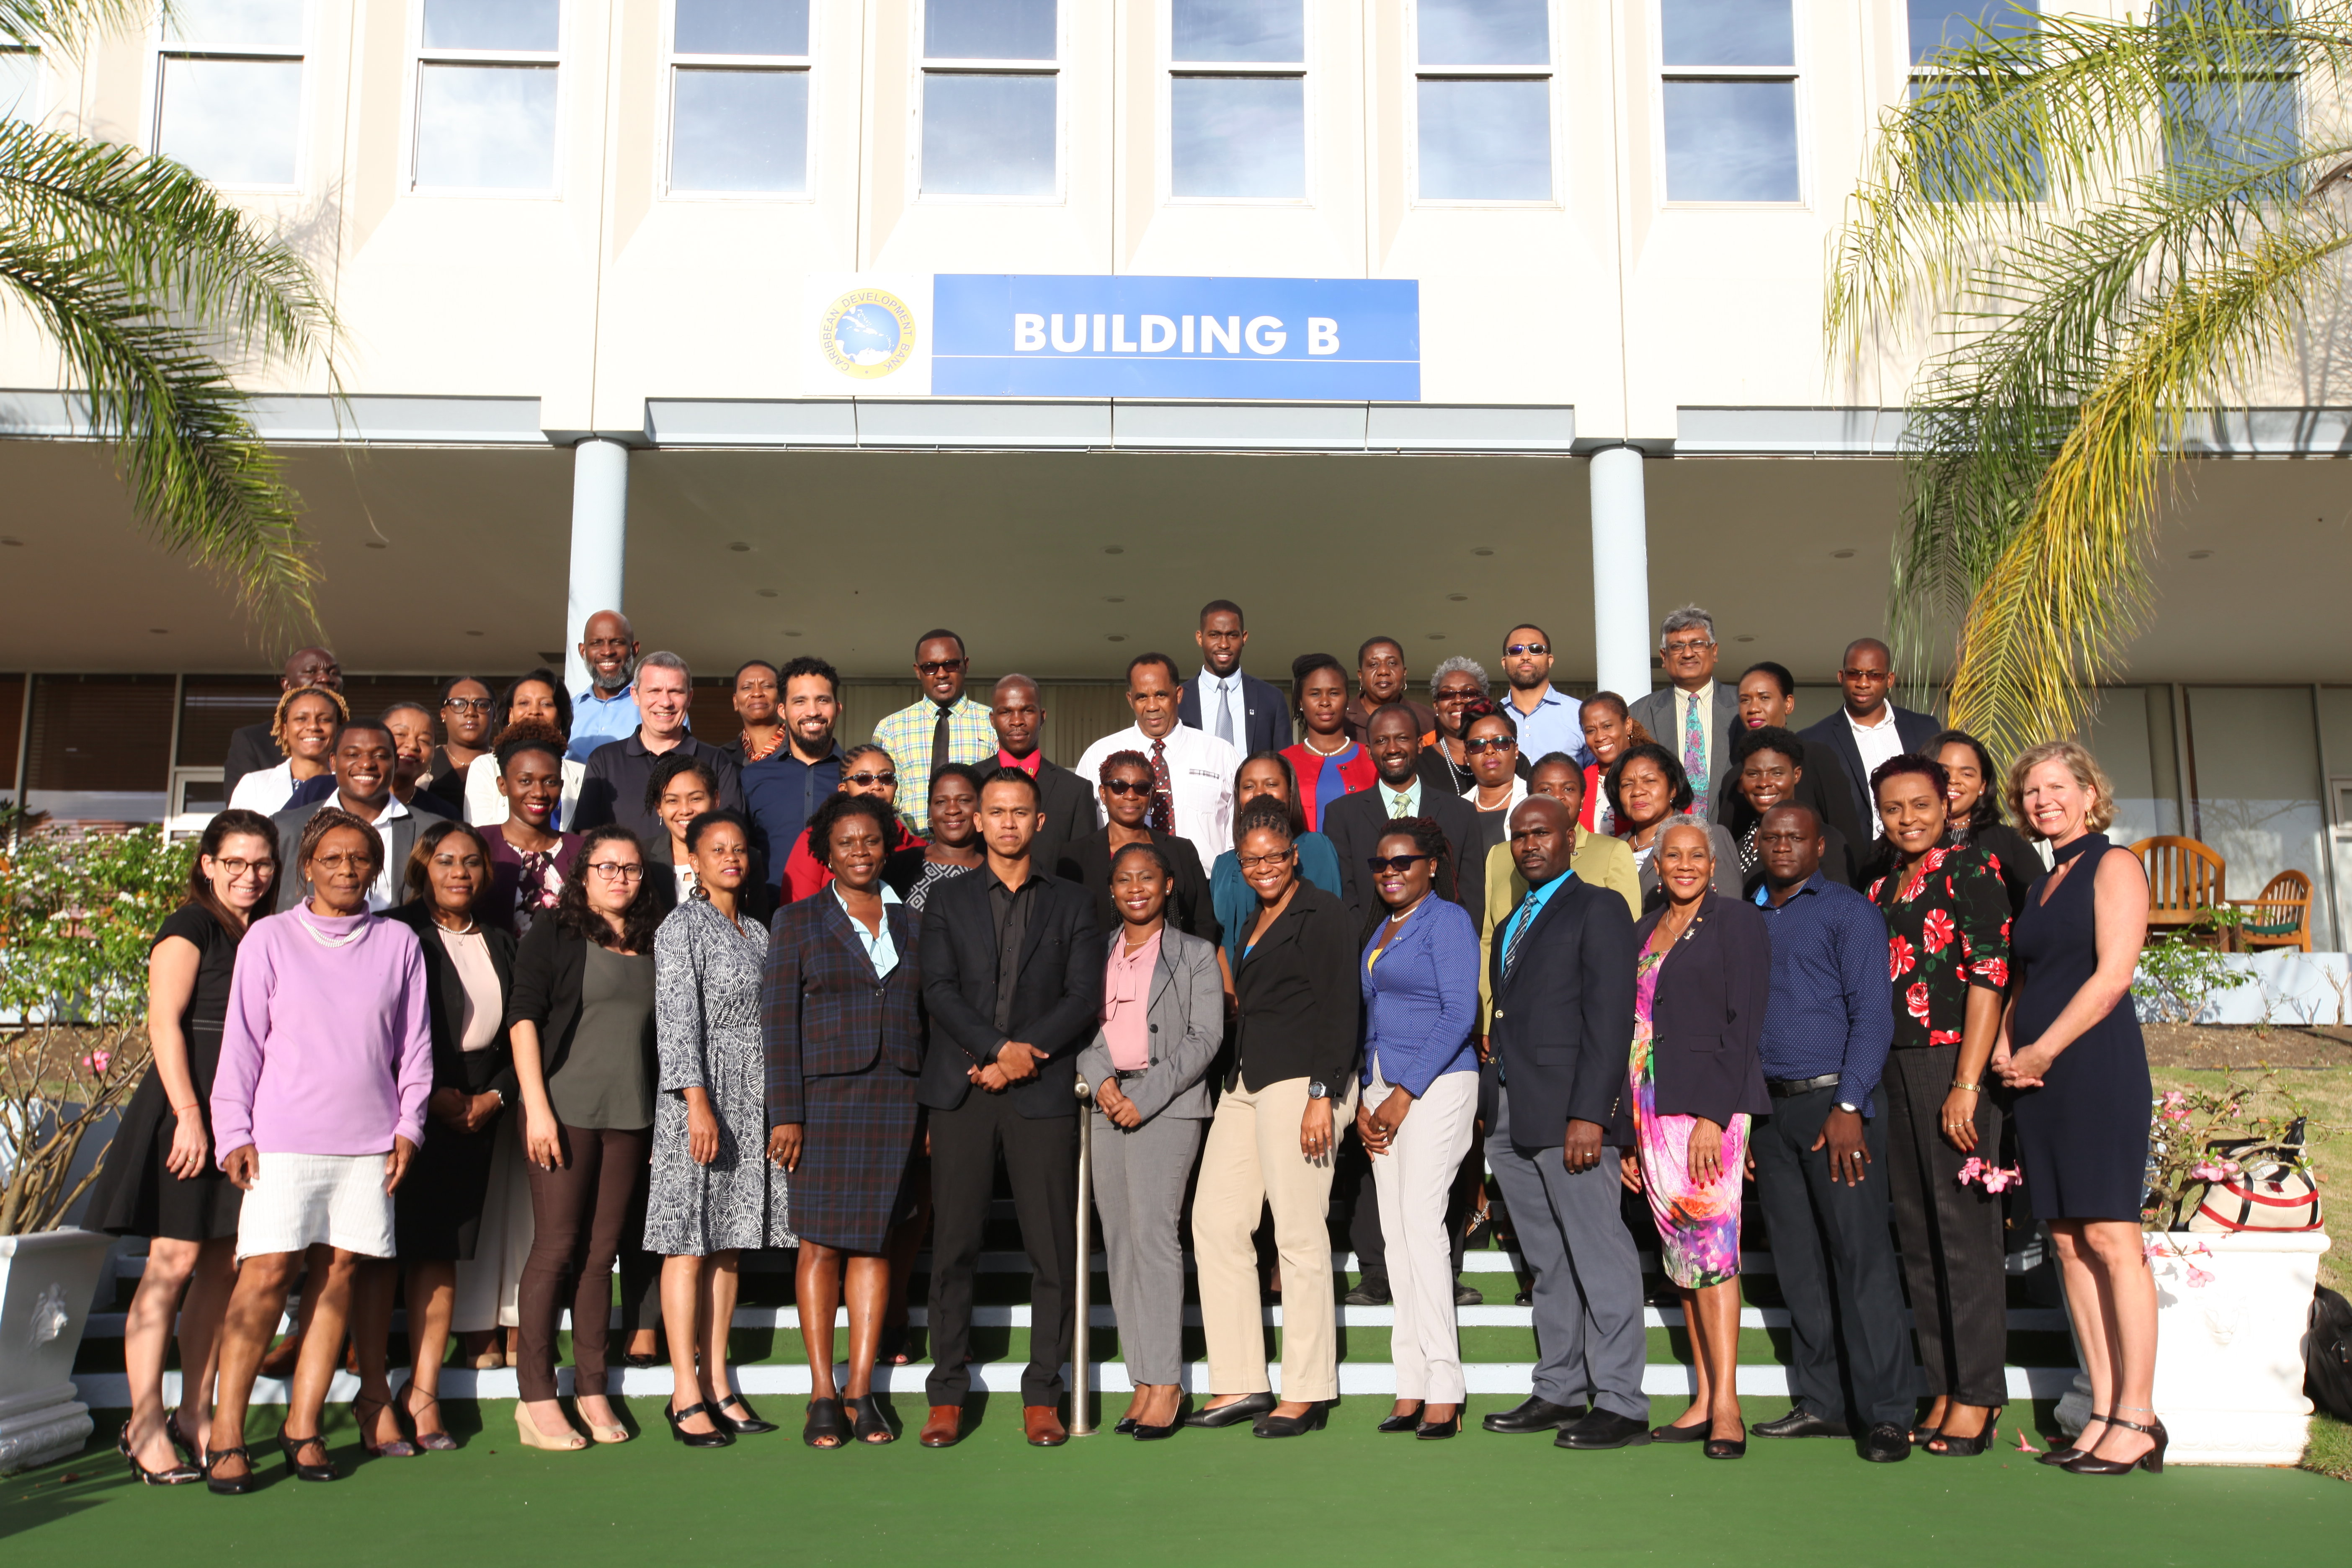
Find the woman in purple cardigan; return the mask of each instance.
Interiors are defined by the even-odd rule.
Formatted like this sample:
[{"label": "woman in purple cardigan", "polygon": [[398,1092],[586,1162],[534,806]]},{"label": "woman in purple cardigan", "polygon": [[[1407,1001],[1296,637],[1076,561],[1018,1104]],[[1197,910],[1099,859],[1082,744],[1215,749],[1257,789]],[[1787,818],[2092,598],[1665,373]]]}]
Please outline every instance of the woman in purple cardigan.
[{"label": "woman in purple cardigan", "polygon": [[[238,1278],[218,1345],[219,1389],[206,1461],[207,1485],[217,1493],[247,1493],[257,1484],[244,1430],[248,1398],[291,1283],[307,1253],[316,1307],[289,1391],[288,1417],[277,1438],[290,1469],[300,1480],[335,1480],[319,1419],[345,1335],[360,1260],[394,1255],[394,1194],[425,1135],[423,1120],[434,1077],[425,976],[418,939],[406,926],[370,914],[366,897],[385,853],[375,827],[330,805],[309,818],[289,873],[314,889],[308,900],[253,924],[239,947],[210,1107],[220,1165],[243,1194],[237,1237]],[[374,1377],[355,1405],[370,1453],[394,1447],[374,1441],[368,1409],[389,1418],[379,1346]]]},{"label": "woman in purple cardigan", "polygon": [[1664,900],[1637,925],[1636,1015],[1628,1078],[1638,1146],[1622,1152],[1623,1184],[1645,1194],[1660,1235],[1665,1272],[1682,1296],[1696,1361],[1694,1401],[1676,1423],[1652,1430],[1654,1442],[1703,1442],[1707,1458],[1737,1458],[1745,1453],[1746,1435],[1735,1388],[1739,1310],[1739,1220],[1744,1163],[1751,1118],[1770,1112],[1760,1061],[1761,1029],[1770,986],[1769,937],[1762,917],[1752,906],[1715,893],[1718,832],[1695,817],[1677,817],[1660,829],[1653,863]]},{"label": "woman in purple cardigan", "polygon": [[1471,1139],[1477,1101],[1478,1063],[1471,1039],[1478,1010],[1480,963],[1478,934],[1462,907],[1433,893],[1435,869],[1449,852],[1443,830],[1433,818],[1391,820],[1370,858],[1373,883],[1387,914],[1367,940],[1359,973],[1366,1020],[1357,1130],[1370,1157],[1395,1312],[1391,1342],[1397,1396],[1391,1415],[1377,1429],[1432,1440],[1456,1436],[1465,1391],[1454,1311],[1454,1268],[1445,1222],[1448,1199]]}]

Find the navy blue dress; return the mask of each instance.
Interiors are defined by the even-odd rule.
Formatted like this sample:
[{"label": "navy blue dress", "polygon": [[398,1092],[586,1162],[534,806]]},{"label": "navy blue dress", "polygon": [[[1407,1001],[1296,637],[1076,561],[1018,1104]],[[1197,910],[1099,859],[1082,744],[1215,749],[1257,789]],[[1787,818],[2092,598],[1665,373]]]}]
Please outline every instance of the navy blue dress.
[{"label": "navy blue dress", "polygon": [[[2128,996],[2058,1056],[2041,1088],[2018,1091],[2012,1112],[2018,1148],[2032,1211],[2037,1220],[2139,1221],[2145,1192],[2152,1087],[2142,1035]],[[2059,867],[2083,855],[2093,861],[2067,876],[2043,903],[2048,878],[2036,880],[2012,926],[2012,957],[2019,970],[2019,985],[2011,1031],[2012,1047],[2021,1051],[2036,1042],[2096,972],[2094,875],[2097,857],[2114,847],[2104,835],[2091,834],[2055,852]]]}]

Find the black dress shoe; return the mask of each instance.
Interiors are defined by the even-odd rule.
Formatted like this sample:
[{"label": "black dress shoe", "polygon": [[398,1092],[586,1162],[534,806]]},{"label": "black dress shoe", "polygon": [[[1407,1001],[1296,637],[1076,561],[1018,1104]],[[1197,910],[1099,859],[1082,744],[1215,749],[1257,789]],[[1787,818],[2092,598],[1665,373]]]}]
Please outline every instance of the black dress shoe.
[{"label": "black dress shoe", "polygon": [[1331,1402],[1316,1402],[1297,1417],[1269,1414],[1261,1415],[1253,1426],[1254,1436],[1263,1438],[1292,1437],[1323,1427]]},{"label": "black dress shoe", "polygon": [[1650,1444],[1651,1438],[1647,1423],[1596,1406],[1580,1420],[1562,1429],[1556,1437],[1554,1446],[1582,1450],[1612,1449]]},{"label": "black dress shoe", "polygon": [[1421,1424],[1423,1406],[1417,1405],[1412,1414],[1400,1415],[1392,1415],[1377,1424],[1376,1432],[1383,1434],[1393,1434],[1415,1431]]},{"label": "black dress shoe", "polygon": [[1137,1423],[1132,1416],[1123,1416],[1114,1424],[1112,1430],[1115,1435],[1130,1435],[1136,1430]]},{"label": "black dress shoe", "polygon": [[1710,1426],[1710,1422],[1703,1421],[1688,1426],[1667,1425],[1652,1428],[1650,1434],[1652,1442],[1663,1444],[1682,1444],[1706,1441]]},{"label": "black dress shoe", "polygon": [[[738,1436],[761,1435],[777,1430],[777,1426],[759,1418],[739,1394],[731,1394],[710,1403],[709,1412],[714,1426]],[[730,1405],[740,1411],[740,1415],[730,1415],[727,1407]]]},{"label": "black dress shoe", "polygon": [[1221,1428],[1248,1422],[1273,1411],[1278,1403],[1272,1392],[1261,1392],[1245,1395],[1226,1405],[1201,1409],[1184,1417],[1182,1425],[1205,1428]]},{"label": "black dress shoe", "polygon": [[1829,1420],[1799,1405],[1781,1417],[1752,1425],[1749,1429],[1751,1436],[1765,1438],[1846,1436],[1851,1434],[1845,1424]]},{"label": "black dress shoe", "polygon": [[1131,1436],[1139,1441],[1164,1440],[1175,1435],[1183,1424],[1180,1411],[1180,1418],[1168,1424],[1156,1426],[1138,1423],[1131,1426]]},{"label": "black dress shoe", "polygon": [[1488,1432],[1503,1434],[1526,1434],[1557,1430],[1583,1418],[1587,1413],[1585,1406],[1558,1405],[1538,1396],[1531,1396],[1519,1405],[1508,1411],[1489,1414],[1482,1418],[1482,1427]]},{"label": "black dress shoe", "polygon": [[1476,1288],[1456,1281],[1454,1298],[1456,1307],[1476,1307],[1484,1304],[1485,1299],[1483,1292]]},{"label": "black dress shoe", "polygon": [[1892,1463],[1908,1459],[1912,1451],[1907,1427],[1895,1423],[1878,1423],[1870,1427],[1862,1442],[1861,1454],[1865,1460],[1875,1463]]},{"label": "black dress shoe", "polygon": [[1341,1300],[1346,1305],[1371,1307],[1391,1305],[1392,1301],[1392,1294],[1386,1279],[1376,1276],[1369,1276],[1362,1279],[1358,1285],[1345,1293]]}]

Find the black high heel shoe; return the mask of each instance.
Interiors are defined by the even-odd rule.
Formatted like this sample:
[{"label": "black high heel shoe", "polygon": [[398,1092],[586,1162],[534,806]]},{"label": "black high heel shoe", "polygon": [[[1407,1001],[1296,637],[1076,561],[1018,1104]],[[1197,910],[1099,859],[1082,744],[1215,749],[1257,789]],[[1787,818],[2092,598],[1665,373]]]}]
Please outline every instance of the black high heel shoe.
[{"label": "black high heel shoe", "polygon": [[2086,1420],[2081,1432],[2064,1447],[2053,1449],[2036,1456],[2037,1464],[2063,1468],[2074,1460],[2086,1455],[2091,1449],[2082,1442],[2082,1432],[2087,1432],[2093,1422],[2104,1424],[2112,1420],[2108,1415],[2094,1415]]},{"label": "black high heel shoe", "polygon": [[[241,1446],[208,1452],[203,1468],[207,1489],[218,1495],[245,1495],[257,1489],[254,1458],[248,1447]],[[213,1468],[222,1460],[232,1458],[243,1459],[247,1467],[246,1474],[237,1477],[223,1479],[213,1474]]]},{"label": "black high heel shoe", "polygon": [[[707,1403],[698,1403],[681,1411],[666,1403],[662,1409],[676,1441],[691,1448],[713,1448],[731,1446],[735,1439],[733,1432],[722,1424],[724,1418]],[[712,1421],[713,1430],[706,1433],[688,1432],[682,1427],[682,1421],[698,1414],[703,1415]]]},{"label": "black high heel shoe", "polygon": [[130,1426],[126,1422],[118,1438],[117,1452],[127,1461],[135,1479],[146,1486],[172,1486],[189,1483],[203,1478],[204,1472],[192,1464],[176,1463],[169,1468],[150,1470],[139,1461],[130,1444]]},{"label": "black high heel shoe", "polygon": [[[808,1405],[803,1429],[803,1443],[814,1448],[840,1448],[847,1446],[849,1433],[842,1401],[837,1397],[813,1397]],[[830,1444],[821,1440],[831,1437]]]},{"label": "black high heel shoe", "polygon": [[1411,1415],[1391,1415],[1377,1424],[1375,1431],[1383,1434],[1393,1434],[1417,1431],[1422,1423],[1422,1412],[1426,1408],[1424,1404],[1417,1406]]},{"label": "black high heel shoe", "polygon": [[1138,1441],[1161,1440],[1173,1436],[1186,1422],[1188,1402],[1181,1394],[1174,1418],[1165,1425],[1151,1425],[1136,1421],[1131,1426],[1131,1435]]},{"label": "black high heel shoe", "polygon": [[[709,1404],[709,1414],[714,1426],[738,1436],[761,1435],[777,1430],[777,1426],[759,1418],[739,1394],[731,1393]],[[725,1408],[730,1405],[738,1406],[743,1413],[740,1418],[728,1415]]]},{"label": "black high heel shoe", "polygon": [[1990,1447],[1998,1435],[1998,1423],[2006,1406],[1997,1405],[1988,1408],[1983,1426],[1978,1434],[1969,1437],[1956,1436],[1939,1430],[1925,1446],[1925,1451],[1933,1457],[1976,1457]]},{"label": "black high heel shoe", "polygon": [[1318,1402],[1309,1405],[1306,1411],[1295,1417],[1268,1413],[1258,1417],[1253,1427],[1254,1435],[1262,1438],[1293,1437],[1320,1428],[1325,1425],[1329,1407],[1329,1402]]},{"label": "black high heel shoe", "polygon": [[846,1403],[852,1420],[853,1441],[861,1446],[885,1446],[898,1438],[881,1410],[877,1395],[870,1394],[850,1398]]},{"label": "black high heel shoe", "polygon": [[2136,1431],[2151,1436],[2154,1440],[2151,1448],[2131,1460],[2124,1461],[2104,1460],[2087,1452],[2063,1467],[2071,1473],[2081,1475],[2121,1476],[2144,1468],[2150,1474],[2161,1474],[2168,1434],[2159,1417],[2151,1426],[2130,1422],[2112,1414],[2106,1420],[2109,1426]]},{"label": "black high heel shoe", "polygon": [[[321,1435],[298,1439],[290,1437],[282,1426],[277,1436],[277,1440],[289,1468],[299,1480],[309,1482],[331,1482],[341,1479],[341,1474],[330,1460],[324,1460],[328,1450]],[[299,1460],[300,1450],[314,1445],[320,1448],[323,1462],[316,1465],[305,1465]]]},{"label": "black high heel shoe", "polygon": [[1443,1440],[1454,1437],[1461,1433],[1463,1419],[1463,1405],[1457,1405],[1454,1415],[1446,1421],[1442,1423],[1422,1422],[1415,1426],[1414,1433],[1419,1441]]},{"label": "black high heel shoe", "polygon": [[1271,1412],[1276,1408],[1277,1402],[1271,1392],[1262,1392],[1244,1395],[1228,1404],[1197,1410],[1184,1418],[1183,1425],[1203,1428],[1221,1428],[1241,1424]]}]

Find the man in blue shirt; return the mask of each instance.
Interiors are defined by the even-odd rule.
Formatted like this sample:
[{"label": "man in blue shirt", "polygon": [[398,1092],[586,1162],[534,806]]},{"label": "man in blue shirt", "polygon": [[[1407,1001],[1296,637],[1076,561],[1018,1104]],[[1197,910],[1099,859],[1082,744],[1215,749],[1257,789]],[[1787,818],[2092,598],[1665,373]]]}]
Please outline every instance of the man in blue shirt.
[{"label": "man in blue shirt", "polygon": [[588,616],[577,648],[591,678],[588,688],[574,695],[568,757],[583,763],[601,746],[635,732],[643,722],[633,683],[640,647],[629,620],[617,610],[604,610]]},{"label": "man in blue shirt", "polygon": [[785,860],[816,807],[839,788],[843,757],[834,735],[840,710],[837,671],[824,659],[803,655],[787,662],[779,672],[779,717],[786,731],[788,743],[740,771],[740,787],[771,883],[781,888]]},{"label": "man in blue shirt", "polygon": [[1895,1033],[1887,931],[1882,915],[1866,898],[1818,874],[1824,845],[1819,817],[1807,806],[1783,804],[1764,814],[1756,838],[1766,879],[1755,900],[1766,917],[1771,942],[1771,983],[1761,1042],[1762,1066],[1775,1110],[1750,1133],[1755,1181],[1792,1329],[1790,1415],[1750,1428],[1759,1437],[1846,1436],[1861,1426],[1863,1457],[1876,1463],[1906,1459],[1916,1400],[1910,1335],[1891,1235],[1887,1182],[1868,1173],[1885,1149],[1871,1101]]},{"label": "man in blue shirt", "polygon": [[1585,742],[1579,699],[1554,689],[1549,679],[1554,662],[1550,638],[1540,627],[1524,623],[1514,627],[1505,639],[1502,665],[1508,689],[1507,697],[1517,731],[1520,754],[1530,761],[1557,751],[1573,758],[1580,764],[1589,765],[1595,760]]}]

